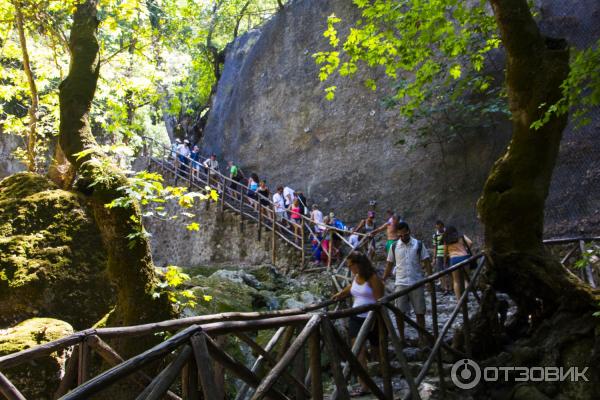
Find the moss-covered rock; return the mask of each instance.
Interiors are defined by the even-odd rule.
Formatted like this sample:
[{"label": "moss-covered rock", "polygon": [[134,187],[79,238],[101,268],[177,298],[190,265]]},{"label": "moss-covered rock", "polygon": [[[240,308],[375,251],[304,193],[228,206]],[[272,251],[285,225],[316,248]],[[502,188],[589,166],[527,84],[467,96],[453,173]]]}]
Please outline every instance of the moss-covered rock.
[{"label": "moss-covered rock", "polygon": [[108,312],[114,301],[114,293],[105,271],[107,258],[100,235],[90,211],[81,197],[74,193],[59,189],[45,177],[30,173],[18,173],[0,181],[0,271],[0,326],[8,326],[34,316],[54,317],[69,322],[77,329],[88,328]]},{"label": "moss-covered rock", "polygon": [[[8,378],[26,398],[40,400],[52,399],[60,381],[60,377],[64,374],[64,368],[67,354],[59,352],[2,371]],[[32,318],[6,330],[0,330],[0,356],[20,351],[54,340],[61,338],[73,333],[73,327],[64,321],[48,318]]]}]

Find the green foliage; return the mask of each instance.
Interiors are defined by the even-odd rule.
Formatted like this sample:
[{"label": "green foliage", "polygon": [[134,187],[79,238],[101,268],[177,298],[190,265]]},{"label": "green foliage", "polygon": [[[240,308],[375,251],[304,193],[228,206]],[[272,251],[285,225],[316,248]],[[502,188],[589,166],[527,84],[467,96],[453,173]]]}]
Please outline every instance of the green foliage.
[{"label": "green foliage", "polygon": [[574,54],[571,61],[569,76],[561,85],[563,96],[554,104],[550,105],[544,104],[540,105],[540,109],[545,109],[544,115],[538,120],[532,123],[531,127],[537,130],[550,120],[554,115],[558,116],[563,115],[571,111],[573,120],[576,126],[580,127],[589,124],[591,121],[588,115],[591,109],[600,105],[600,56],[600,38],[593,46],[582,51],[571,49]]},{"label": "green foliage", "polygon": [[[124,144],[133,149],[139,147],[141,134],[165,141],[165,130],[162,121],[164,114],[175,115],[179,121],[185,118],[200,118],[206,110],[221,61],[215,58],[235,36],[255,27],[273,14],[277,8],[277,0],[108,0],[99,2],[100,75],[91,118],[94,134],[99,143],[113,145]],[[41,158],[40,164],[44,165],[48,143],[58,132],[59,111],[58,104],[58,86],[67,73],[69,64],[68,33],[76,0],[22,0],[17,3],[24,16],[31,67],[39,94],[39,99],[36,147]],[[30,90],[22,65],[22,53],[18,35],[15,29],[15,0],[0,0],[0,128],[2,132],[24,136],[29,125],[27,110],[30,105]],[[21,148],[15,154],[24,159],[27,153]]]},{"label": "green foliage", "polygon": [[[483,69],[484,55],[499,46],[500,42],[497,35],[493,18],[486,8],[483,0],[468,3],[455,0],[403,0],[399,1],[383,0],[354,0],[354,4],[361,10],[361,19],[342,40],[335,26],[342,20],[334,15],[329,16],[324,34],[333,50],[314,53],[315,60],[321,67],[318,79],[325,81],[337,72],[341,76],[353,76],[361,65],[382,70],[389,78],[398,82],[393,100],[404,115],[410,116],[415,114],[426,98],[431,86],[443,81],[447,83]],[[373,90],[377,89],[374,79],[367,79],[364,85]],[[327,91],[327,98],[333,98],[332,91]],[[461,86],[455,86],[455,90],[461,90]]]},{"label": "green foliage", "polygon": [[582,269],[588,266],[600,262],[600,246],[595,243],[591,242],[584,245],[583,251],[580,259],[575,262],[574,267],[578,269]]},{"label": "green foliage", "polygon": [[[180,313],[186,308],[194,308],[197,304],[198,299],[192,290],[184,288],[186,282],[190,281],[190,276],[182,272],[180,268],[175,266],[168,266],[165,273],[162,276],[162,280],[157,286],[157,290],[153,294],[153,298],[158,298],[163,295],[166,295],[170,303],[174,305],[176,312]],[[209,296],[203,296],[202,300],[209,303],[213,298]]]},{"label": "green foliage", "polygon": [[[161,174],[142,171],[129,178],[127,185],[118,189],[124,194],[105,206],[109,208],[120,207],[131,207],[134,203],[141,204],[143,211],[142,216],[146,218],[159,218],[165,220],[175,220],[181,216],[187,219],[186,229],[197,232],[200,228],[198,223],[193,221],[195,214],[185,210],[190,210],[201,201],[218,201],[218,194],[215,190],[207,187],[205,193],[191,192],[185,187],[165,186]],[[136,228],[129,236],[131,243],[141,237],[146,237],[150,235],[144,228],[141,220],[134,221]],[[173,210],[167,207],[168,203],[175,203],[179,206]]]}]

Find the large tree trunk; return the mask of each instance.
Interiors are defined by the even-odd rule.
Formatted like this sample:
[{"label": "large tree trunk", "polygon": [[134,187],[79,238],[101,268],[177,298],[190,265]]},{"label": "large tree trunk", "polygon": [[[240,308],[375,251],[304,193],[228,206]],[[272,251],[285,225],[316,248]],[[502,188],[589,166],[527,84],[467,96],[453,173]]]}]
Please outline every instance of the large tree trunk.
[{"label": "large tree trunk", "polygon": [[[527,330],[513,330],[511,340],[516,341],[509,351],[510,357],[493,360],[490,365],[590,367],[588,377],[598,382],[600,367],[600,329],[596,329],[600,321],[591,314],[597,307],[598,295],[544,251],[542,241],[545,203],[563,132],[567,122],[567,115],[554,117],[539,130],[530,129],[531,124],[545,113],[543,106],[553,104],[562,96],[560,86],[569,72],[569,53],[566,41],[543,37],[532,17],[526,0],[490,0],[506,52],[507,62],[506,82],[512,118],[512,139],[505,153],[493,166],[478,204],[478,211],[485,228],[485,247],[492,261],[487,274],[491,284],[498,291],[508,293],[518,306],[517,318]],[[559,392],[568,398],[591,399],[599,389],[597,384],[582,386],[568,382],[561,382]],[[511,398],[529,398],[547,389],[547,385],[529,386],[522,388],[515,387]],[[538,319],[539,325],[528,325],[530,316]],[[489,328],[484,328],[479,336],[489,335]]]},{"label": "large tree trunk", "polygon": [[512,139],[505,154],[495,163],[484,187],[483,194],[478,203],[478,211],[485,228],[485,244],[495,264],[491,276],[495,287],[510,294],[523,310],[534,306],[536,298],[541,299],[545,311],[552,312],[559,304],[575,308],[584,307],[590,309],[593,305],[593,297],[589,289],[557,262],[549,257],[544,250],[542,243],[545,201],[547,197],[563,131],[567,122],[567,116],[554,117],[539,130],[530,129],[531,124],[542,116],[545,110],[539,106],[553,104],[561,97],[560,85],[567,76],[569,69],[569,53],[566,41],[542,37],[532,17],[526,0],[491,0],[507,56],[507,70],[506,81],[512,118]]},{"label": "large tree trunk", "polygon": [[[156,280],[147,239],[142,234],[131,240],[127,236],[141,230],[141,214],[138,204],[127,207],[106,208],[105,205],[115,199],[125,195],[121,188],[127,185],[127,179],[98,148],[90,128],[89,115],[99,73],[99,48],[96,35],[98,23],[96,16],[97,0],[88,0],[77,7],[74,17],[70,40],[71,60],[68,77],[60,84],[60,144],[67,158],[76,167],[80,177],[78,184],[79,189],[88,196],[108,254],[108,272],[117,287],[118,295],[116,308],[108,322],[112,325],[129,325],[172,318],[172,309],[164,296],[154,300],[152,293],[156,286]],[[128,346],[125,356],[143,349],[148,344],[137,340],[132,346]],[[81,158],[76,155],[83,151],[87,154]]]}]

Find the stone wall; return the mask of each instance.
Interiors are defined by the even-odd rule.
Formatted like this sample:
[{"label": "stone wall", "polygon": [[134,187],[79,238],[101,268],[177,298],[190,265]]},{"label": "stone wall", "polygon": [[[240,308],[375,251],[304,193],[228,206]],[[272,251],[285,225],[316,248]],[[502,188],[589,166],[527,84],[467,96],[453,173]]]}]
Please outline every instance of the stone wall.
[{"label": "stone wall", "polygon": [[[238,38],[228,49],[225,66],[204,134],[203,143],[205,152],[216,152],[222,160],[236,159],[247,173],[256,172],[273,188],[280,183],[302,190],[326,212],[333,210],[351,225],[366,213],[370,200],[378,201],[377,210],[394,209],[409,221],[419,235],[428,235],[436,218],[441,218],[476,236],[482,231],[477,220],[475,205],[492,163],[503,151],[509,140],[510,126],[505,118],[495,128],[474,130],[444,144],[443,153],[438,145],[412,148],[418,141],[416,135],[401,136],[400,131],[409,124],[395,109],[386,109],[381,98],[394,89],[385,79],[378,79],[378,93],[366,89],[360,79],[367,76],[359,73],[357,80],[334,80],[322,83],[317,79],[318,69],[311,54],[329,48],[323,34],[327,16],[334,13],[345,21],[354,21],[358,15],[350,0],[295,0],[260,29]],[[576,133],[571,125],[567,131],[548,204],[554,209],[579,202],[577,215],[600,217],[597,201],[600,182],[596,167],[584,160],[575,166],[570,160],[600,144],[597,118],[593,124]],[[589,22],[598,19],[600,4],[591,0],[576,6],[565,6],[561,0],[540,0],[543,30],[556,36],[572,31],[571,42],[583,43],[599,35],[598,26]],[[582,222],[564,223],[565,219],[574,220],[576,215],[548,213],[549,235],[596,231],[599,225],[589,218]],[[331,102],[324,99],[324,87],[338,85],[336,99]],[[401,146],[396,144],[401,137],[407,142]],[[578,182],[576,176],[587,178]]]},{"label": "stone wall", "polygon": [[[203,203],[199,208],[193,211],[197,216],[193,219],[200,224],[200,231],[188,231],[185,226],[188,222],[184,223],[176,219],[167,221],[151,218],[146,220],[146,229],[152,234],[151,245],[155,265],[159,267],[170,265],[185,267],[211,266],[220,265],[229,266],[234,265],[238,266],[268,264],[272,262],[271,241],[271,233],[262,228],[262,241],[258,241],[257,223],[245,220],[242,228],[239,216],[230,211],[221,214],[216,204],[212,203],[208,210]],[[280,268],[292,268],[300,265],[300,253],[279,239],[276,244],[276,266]]]}]

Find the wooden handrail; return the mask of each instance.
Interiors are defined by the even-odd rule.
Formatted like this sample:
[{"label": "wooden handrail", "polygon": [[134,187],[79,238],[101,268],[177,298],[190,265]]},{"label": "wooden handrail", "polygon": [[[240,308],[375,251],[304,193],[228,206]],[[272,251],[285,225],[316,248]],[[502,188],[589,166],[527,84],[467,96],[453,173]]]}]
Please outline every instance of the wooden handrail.
[{"label": "wooden handrail", "polygon": [[[104,339],[131,337],[138,337],[165,331],[172,331],[196,325],[209,332],[225,333],[235,331],[236,329],[245,330],[258,327],[284,325],[284,322],[295,323],[308,319],[310,312],[321,310],[340,301],[328,300],[323,302],[299,308],[264,312],[233,312],[168,320],[155,323],[123,327],[113,327],[84,330],[54,341],[49,342],[32,348],[0,357],[0,369],[8,368],[37,358],[42,357],[82,342],[87,336],[96,335]],[[338,319],[374,310],[382,304],[387,303],[413,290],[452,272],[483,256],[482,252],[443,271],[434,274],[404,289],[395,292],[380,299],[376,304],[328,312],[328,317],[332,319]]]}]

